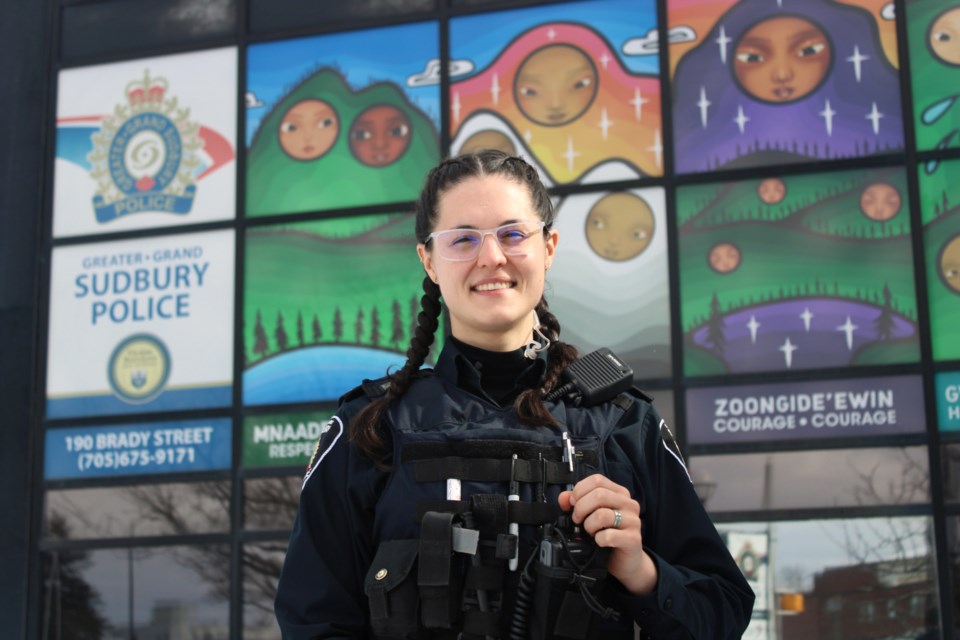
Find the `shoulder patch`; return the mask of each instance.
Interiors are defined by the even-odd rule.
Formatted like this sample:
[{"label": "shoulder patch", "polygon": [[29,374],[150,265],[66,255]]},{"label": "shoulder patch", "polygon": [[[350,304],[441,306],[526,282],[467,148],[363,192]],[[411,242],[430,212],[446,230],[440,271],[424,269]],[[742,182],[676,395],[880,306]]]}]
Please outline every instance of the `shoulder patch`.
[{"label": "shoulder patch", "polygon": [[679,462],[691,483],[693,482],[688,469],[683,458],[680,448],[674,436],[665,421],[661,418],[659,426],[662,441],[667,452]]},{"label": "shoulder patch", "polygon": [[314,452],[306,470],[301,489],[304,487],[314,471],[341,437],[344,431],[344,425],[338,416],[334,416],[323,426],[321,435],[318,441]]}]

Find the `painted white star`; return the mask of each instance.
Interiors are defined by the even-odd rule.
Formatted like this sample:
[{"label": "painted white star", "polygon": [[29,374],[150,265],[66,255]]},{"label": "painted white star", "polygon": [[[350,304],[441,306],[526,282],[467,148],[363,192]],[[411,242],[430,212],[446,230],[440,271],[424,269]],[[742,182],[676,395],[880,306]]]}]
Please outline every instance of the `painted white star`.
[{"label": "painted white star", "polygon": [[850,316],[847,316],[845,324],[836,327],[836,330],[844,332],[846,336],[846,342],[848,351],[852,350],[853,334],[859,327],[852,323]]},{"label": "painted white star", "polygon": [[639,88],[640,87],[635,87],[633,99],[628,103],[634,106],[635,113],[635,117],[638,122],[642,120],[642,111],[643,105],[649,102],[649,100],[643,97]]},{"label": "painted white star", "polygon": [[609,62],[611,59],[605,52],[600,56],[599,60],[604,70],[605,69],[606,70]]},{"label": "painted white star", "polygon": [[862,55],[857,45],[855,45],[853,54],[845,59],[854,65],[855,78],[858,84],[861,80],[862,62],[870,59],[870,56]]},{"label": "painted white star", "polygon": [[724,27],[721,25],[719,37],[715,41],[718,45],[720,52],[720,56],[722,64],[726,64],[727,52],[727,46],[732,40],[726,35]]},{"label": "painted white star", "polygon": [[610,127],[614,124],[610,119],[609,121],[606,108],[604,107],[601,111],[601,119],[598,125],[601,128],[603,140],[606,140],[608,136],[608,131]]},{"label": "painted white star", "polygon": [[498,99],[500,92],[500,87],[497,73],[493,73],[492,78],[490,90],[494,105],[498,105]]},{"label": "painted white star", "polygon": [[871,120],[874,134],[877,135],[879,132],[879,120],[886,115],[880,112],[879,111],[875,101],[873,102],[871,112],[865,116],[866,119]]},{"label": "painted white star", "polygon": [[806,332],[810,332],[810,326],[811,320],[814,315],[808,308],[805,308],[803,312],[800,316],[803,320],[804,324],[804,328]]},{"label": "painted white star", "polygon": [[532,138],[532,134],[530,130],[526,129],[524,132],[523,136],[525,141],[529,144]]},{"label": "painted white star", "polygon": [[451,105],[453,113],[454,121],[455,123],[459,123],[460,114],[461,110],[461,105],[459,96],[459,92],[454,92],[453,100]]},{"label": "painted white star", "polygon": [[829,98],[825,102],[824,110],[820,111],[819,115],[825,119],[826,129],[828,136],[832,136],[832,127],[833,117],[838,113],[831,108]]},{"label": "painted white star", "polygon": [[757,322],[754,315],[751,315],[750,321],[745,325],[749,328],[751,336],[751,343],[754,344],[756,343],[757,329],[762,325]]},{"label": "painted white star", "polygon": [[700,91],[700,98],[697,104],[700,110],[702,128],[706,129],[708,120],[708,108],[712,103],[706,98],[705,87],[701,86]]},{"label": "painted white star", "polygon": [[742,105],[738,105],[738,109],[737,116],[733,120],[738,126],[741,136],[745,130],[745,124],[751,119],[744,114]]},{"label": "painted white star", "polygon": [[568,137],[567,151],[562,155],[567,159],[568,163],[568,170],[573,171],[573,167],[574,159],[580,155],[580,152],[575,151],[573,144],[572,137]]},{"label": "painted white star", "polygon": [[657,167],[660,168],[662,163],[662,156],[663,148],[660,136],[660,130],[659,128],[654,131],[654,144],[646,149],[653,152],[655,155]]},{"label": "painted white star", "polygon": [[548,39],[552,41],[556,38],[556,34],[555,30],[551,27],[547,33],[546,36],[547,34]]},{"label": "painted white star", "polygon": [[787,368],[792,368],[792,354],[798,347],[792,344],[788,337],[783,345],[778,348],[784,353],[785,359],[785,363]]}]

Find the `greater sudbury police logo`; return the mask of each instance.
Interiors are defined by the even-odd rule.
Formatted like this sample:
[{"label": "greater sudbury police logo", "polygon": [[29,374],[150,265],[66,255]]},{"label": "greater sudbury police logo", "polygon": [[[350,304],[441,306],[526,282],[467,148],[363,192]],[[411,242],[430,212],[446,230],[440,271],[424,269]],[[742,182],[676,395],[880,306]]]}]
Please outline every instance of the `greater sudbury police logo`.
[{"label": "greater sudbury police logo", "polygon": [[90,175],[97,183],[97,195],[92,199],[97,221],[103,223],[135,213],[146,212],[162,212],[182,215],[190,212],[195,194],[194,173],[201,162],[196,153],[204,146],[198,135],[199,125],[188,120],[189,108],[179,108],[177,98],[167,95],[168,82],[163,78],[150,76],[147,69],[142,80],[130,82],[126,88],[127,102],[116,105],[113,115],[106,117],[100,131],[92,136],[94,149],[88,158],[92,165]]},{"label": "greater sudbury police logo", "polygon": [[140,404],[151,401],[161,392],[169,377],[170,369],[170,359],[168,350],[157,337],[147,334],[137,334],[128,337],[115,348],[109,360],[108,369],[108,377],[112,390],[123,401],[133,404]]}]

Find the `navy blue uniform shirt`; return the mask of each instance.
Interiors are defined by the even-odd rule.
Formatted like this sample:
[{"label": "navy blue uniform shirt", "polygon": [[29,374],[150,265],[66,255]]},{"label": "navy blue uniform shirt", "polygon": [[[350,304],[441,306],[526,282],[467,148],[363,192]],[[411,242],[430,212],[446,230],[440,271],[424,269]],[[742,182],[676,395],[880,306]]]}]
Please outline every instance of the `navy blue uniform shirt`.
[{"label": "navy blue uniform shirt", "polygon": [[[711,639],[739,638],[749,623],[754,595],[703,508],[683,463],[664,441],[665,426],[650,403],[632,396],[600,448],[609,478],[629,489],[642,508],[644,547],[658,568],[658,583],[651,595],[632,596],[611,576],[604,602],[640,626],[642,638],[672,639],[679,638]],[[369,637],[369,613],[363,583],[380,541],[374,538],[378,501],[391,474],[379,470],[350,444],[347,433],[351,418],[366,404],[367,398],[358,398],[342,405],[322,436],[303,485],[299,508],[278,587],[275,609],[285,639],[294,640],[313,638],[360,638]],[[462,398],[483,395],[476,367],[460,353],[452,340],[446,342],[433,377],[448,385],[454,385]],[[431,401],[440,404],[458,402],[452,393],[431,396]],[[482,396],[493,410],[508,416],[512,408],[500,409],[489,397]],[[633,638],[633,632],[604,634],[605,638]],[[408,393],[400,402],[412,402],[424,394]],[[427,385],[430,380],[418,380],[411,386]],[[504,429],[519,427],[506,419]],[[527,381],[529,373],[518,378]]]}]

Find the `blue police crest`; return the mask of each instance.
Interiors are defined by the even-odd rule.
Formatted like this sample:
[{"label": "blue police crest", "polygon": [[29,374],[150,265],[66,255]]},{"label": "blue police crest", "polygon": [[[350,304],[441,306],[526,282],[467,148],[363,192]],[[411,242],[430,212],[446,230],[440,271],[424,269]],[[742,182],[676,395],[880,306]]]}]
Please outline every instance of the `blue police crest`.
[{"label": "blue police crest", "polygon": [[126,88],[126,103],[117,104],[112,115],[104,118],[101,130],[92,136],[94,148],[88,158],[92,165],[90,175],[97,183],[97,194],[92,198],[97,222],[105,223],[134,213],[155,212],[185,215],[191,210],[196,191],[195,172],[201,162],[197,152],[204,146],[198,135],[199,125],[189,120],[189,108],[179,108],[177,98],[167,94],[168,83],[163,77],[152,77],[146,69],[142,80],[130,82]]}]

